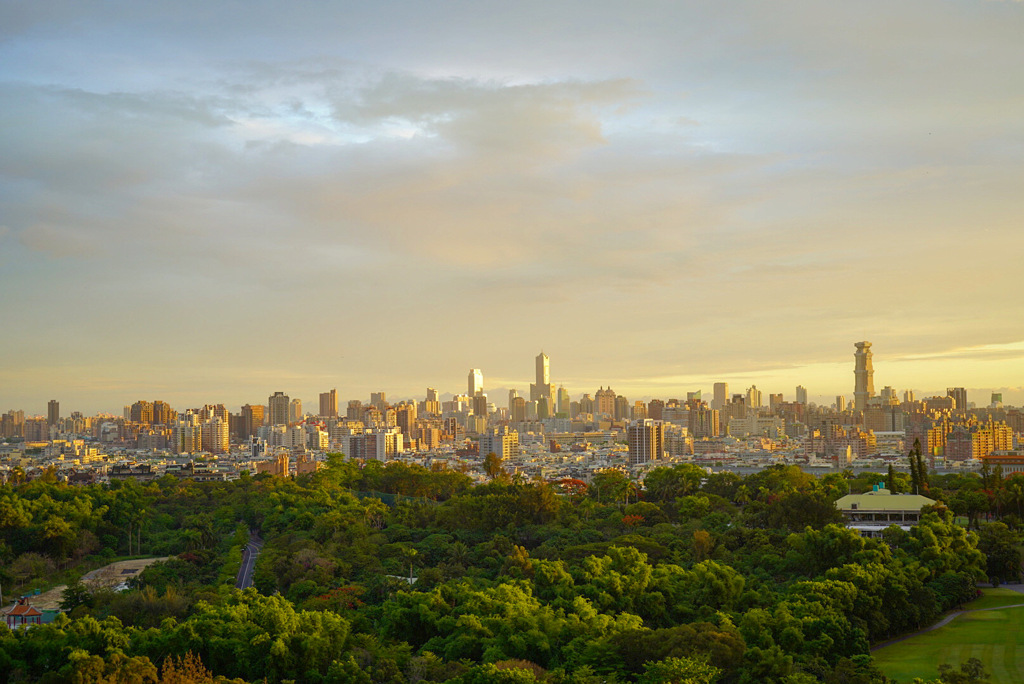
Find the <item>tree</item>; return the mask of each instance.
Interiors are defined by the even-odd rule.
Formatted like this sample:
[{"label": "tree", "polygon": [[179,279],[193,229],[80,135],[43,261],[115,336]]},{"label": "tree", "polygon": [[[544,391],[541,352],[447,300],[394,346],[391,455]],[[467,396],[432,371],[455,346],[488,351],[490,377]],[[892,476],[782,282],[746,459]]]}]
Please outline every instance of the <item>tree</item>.
[{"label": "tree", "polygon": [[507,473],[503,467],[503,460],[493,452],[489,452],[484,459],[484,471],[491,480],[502,478],[507,478]]},{"label": "tree", "polygon": [[720,670],[699,659],[684,657],[682,658],[668,658],[664,660],[648,664],[643,675],[638,680],[638,684],[712,684],[720,674]]}]

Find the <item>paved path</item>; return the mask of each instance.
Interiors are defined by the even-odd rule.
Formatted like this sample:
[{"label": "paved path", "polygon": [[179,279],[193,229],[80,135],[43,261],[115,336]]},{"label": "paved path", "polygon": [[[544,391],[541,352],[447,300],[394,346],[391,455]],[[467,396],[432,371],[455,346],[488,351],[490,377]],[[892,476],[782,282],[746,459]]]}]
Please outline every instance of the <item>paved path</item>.
[{"label": "paved path", "polygon": [[[954,611],[948,614],[940,621],[930,626],[915,632],[883,642],[871,647],[869,651],[874,652],[880,649],[903,641],[921,634],[929,632],[944,626],[948,624],[956,618],[966,613],[980,612],[1024,607],[1024,603],[986,608]],[[1023,593],[1022,589],[1016,589],[1014,590]]]},{"label": "paved path", "polygon": [[250,531],[250,537],[246,546],[243,550],[243,554],[241,566],[237,577],[236,588],[241,589],[245,589],[253,586],[252,578],[256,560],[264,543],[254,531]]}]

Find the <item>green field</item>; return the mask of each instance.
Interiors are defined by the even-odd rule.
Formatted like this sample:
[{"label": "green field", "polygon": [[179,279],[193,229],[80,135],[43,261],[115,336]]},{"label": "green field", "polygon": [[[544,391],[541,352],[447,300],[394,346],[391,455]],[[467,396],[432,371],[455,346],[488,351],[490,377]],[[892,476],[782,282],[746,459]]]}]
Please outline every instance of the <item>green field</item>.
[{"label": "green field", "polygon": [[[876,663],[884,673],[902,683],[911,681],[915,677],[936,678],[938,664],[949,663],[955,667],[972,656],[980,659],[992,675],[991,684],[1013,684],[1024,681],[1024,608],[1008,608],[1004,610],[989,610],[961,615],[948,625],[881,649],[873,653]],[[985,596],[967,605],[965,609],[988,608],[1024,602],[1024,595],[1005,589],[985,590]]]}]

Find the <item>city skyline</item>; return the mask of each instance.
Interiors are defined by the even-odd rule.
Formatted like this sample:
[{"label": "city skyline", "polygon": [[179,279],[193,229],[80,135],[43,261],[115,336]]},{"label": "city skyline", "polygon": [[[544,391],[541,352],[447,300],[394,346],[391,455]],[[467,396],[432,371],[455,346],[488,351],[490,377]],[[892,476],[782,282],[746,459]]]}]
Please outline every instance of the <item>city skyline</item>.
[{"label": "city skyline", "polygon": [[[604,381],[590,387],[570,385],[551,376],[553,390],[564,387],[575,399],[585,394],[594,395],[599,388],[607,387],[632,400],[642,400],[676,398],[683,401],[688,393],[701,392],[706,402],[713,408],[716,386],[725,384],[727,402],[733,394],[747,395],[753,390],[763,399],[779,390],[785,401],[798,401],[797,393],[803,391],[810,403],[826,406],[833,405],[837,394],[845,398],[850,407],[854,409],[857,385],[856,372],[860,362],[856,361],[846,364],[846,370],[854,377],[846,391],[835,393],[810,391],[799,382],[784,387],[763,385],[757,388],[757,382],[772,377],[763,373],[759,375],[721,374],[704,385],[679,385],[676,389],[658,394],[638,392],[638,385],[627,382],[611,383]],[[294,402],[309,401],[310,406],[324,406],[325,397],[332,397],[336,412],[340,401],[372,399],[375,393],[382,392],[394,403],[405,400],[422,400],[432,391],[443,398],[458,395],[469,395],[473,383],[483,383],[484,376],[491,378],[490,384],[478,384],[491,403],[502,406],[504,393],[514,389],[522,397],[524,386],[532,389],[538,385],[522,379],[494,378],[481,369],[473,368],[468,371],[469,385],[466,391],[454,388],[436,390],[425,385],[418,390],[398,391],[373,385],[365,392],[347,393],[337,389],[294,392],[287,390],[273,390],[266,405],[269,411],[275,395]],[[945,396],[951,387],[966,391],[969,401],[980,407],[986,406],[991,395],[999,393],[1002,403],[1009,405],[1024,403],[1024,392],[1019,388],[988,388],[966,387],[955,382],[948,382],[945,388],[926,388],[891,383],[884,378],[879,388],[891,388],[897,395],[909,390],[920,399],[931,396]],[[160,397],[175,406],[198,407],[213,401],[230,406],[248,404],[260,398],[226,399],[215,389],[202,395],[189,391],[183,392],[163,391]],[[75,399],[46,399],[45,408],[38,415],[48,415],[52,405],[68,407],[67,411],[78,411],[87,415],[103,413],[120,414],[117,406],[96,409],[71,406]],[[535,379],[540,380],[550,373],[550,357],[542,351],[535,359]],[[875,390],[873,380],[866,384],[868,396],[880,396],[883,389]],[[129,400],[152,398],[154,391],[146,390]],[[37,415],[36,411],[24,406],[12,407],[3,410],[25,410],[27,415]],[[872,342],[858,342],[854,346],[859,351],[863,345],[870,349]],[[283,414],[290,410],[285,402],[277,411]],[[940,363],[947,362],[945,357],[934,359]],[[873,362],[869,357],[867,364],[870,370]],[[319,398],[319,403],[313,401],[314,396]]]},{"label": "city skyline", "polygon": [[851,341],[873,341],[875,384],[928,393],[964,386],[971,397],[1001,391],[1007,404],[1024,404],[1024,304],[1020,302],[1024,151],[1018,113],[1024,81],[1024,2],[793,2],[784,13],[758,2],[629,5],[568,1],[556,3],[334,3],[326,5],[171,3],[0,3],[0,321],[0,410],[21,407],[43,416],[50,398],[71,410],[116,412],[124,402],[157,395],[184,407],[216,399],[238,407],[282,389],[314,408],[321,392],[336,387],[340,397],[421,396],[427,385],[452,393],[465,386],[467,368],[481,368],[488,388],[515,388],[528,397],[537,349],[551,356],[551,380],[577,394],[609,385],[628,397],[668,397],[722,383],[789,395],[799,383],[820,404],[853,394]]}]

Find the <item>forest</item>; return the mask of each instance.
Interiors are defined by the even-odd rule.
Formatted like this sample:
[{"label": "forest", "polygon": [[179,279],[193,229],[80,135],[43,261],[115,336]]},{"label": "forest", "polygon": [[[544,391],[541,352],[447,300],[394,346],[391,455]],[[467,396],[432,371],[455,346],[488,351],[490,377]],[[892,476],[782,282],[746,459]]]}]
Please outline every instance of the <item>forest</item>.
[{"label": "forest", "polygon": [[[774,466],[744,477],[681,464],[654,468],[640,485],[618,469],[599,472],[589,484],[578,480],[522,481],[492,461],[489,482],[475,485],[458,471],[392,462],[354,462],[332,453],[321,471],[295,478],[244,475],[236,481],[199,483],[169,476],[144,484],[125,482],[77,487],[58,483],[52,473],[32,481],[0,486],[0,579],[6,596],[67,578],[61,615],[52,623],[13,632],[0,625],[0,684],[31,682],[82,684],[234,681],[309,684],[533,682],[567,683],[872,684],[888,681],[872,662],[869,646],[921,628],[977,595],[976,582],[1019,581],[1024,476],[952,475],[839,472],[817,479],[794,466]],[[867,539],[844,527],[833,501],[850,491],[866,491],[881,479],[895,492],[917,487],[937,502],[908,533],[891,526],[882,539]],[[83,571],[130,556],[169,556],[140,573],[127,591],[94,590],[76,580]],[[237,591],[234,582],[251,531],[264,539],[251,590]]]}]

